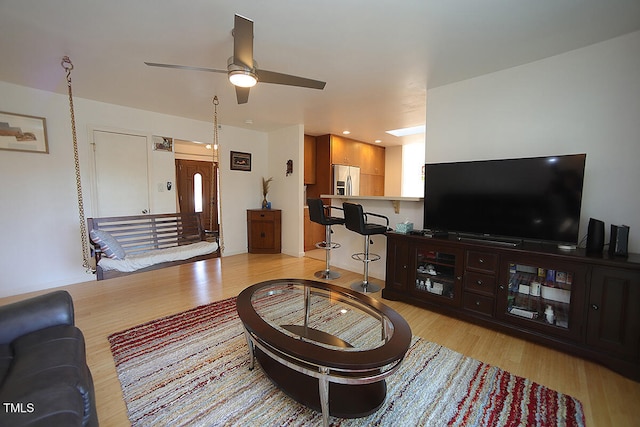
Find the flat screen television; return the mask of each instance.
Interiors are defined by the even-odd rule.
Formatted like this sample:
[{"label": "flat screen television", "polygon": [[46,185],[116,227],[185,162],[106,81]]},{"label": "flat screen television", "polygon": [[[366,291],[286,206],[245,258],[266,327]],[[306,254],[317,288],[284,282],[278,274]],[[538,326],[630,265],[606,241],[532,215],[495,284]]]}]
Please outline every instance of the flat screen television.
[{"label": "flat screen television", "polygon": [[439,230],[486,238],[540,241],[574,245],[578,243],[578,236],[586,153],[543,157],[460,162],[425,164],[424,229]]}]

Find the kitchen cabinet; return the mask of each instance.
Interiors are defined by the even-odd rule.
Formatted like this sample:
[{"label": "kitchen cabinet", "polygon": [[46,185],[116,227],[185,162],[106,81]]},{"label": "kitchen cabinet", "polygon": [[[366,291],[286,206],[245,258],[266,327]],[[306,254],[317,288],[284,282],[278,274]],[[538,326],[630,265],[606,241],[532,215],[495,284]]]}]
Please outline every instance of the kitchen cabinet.
[{"label": "kitchen cabinet", "polygon": [[308,135],[304,135],[304,185],[312,184],[316,184],[316,141],[315,137]]},{"label": "kitchen cabinet", "polygon": [[384,196],[385,166],[385,148],[347,138],[334,135],[323,135],[316,137],[316,182],[307,186],[307,197],[318,197],[322,194],[333,194],[332,171],[332,164],[340,164],[360,167],[360,196]]},{"label": "kitchen cabinet", "polygon": [[384,182],[385,178],[384,176],[364,174],[360,173],[360,195],[367,196],[380,196],[384,195]]},{"label": "kitchen cabinet", "polygon": [[361,174],[379,176],[384,176],[385,172],[385,147],[376,146],[369,144],[362,144],[360,152],[360,160]]},{"label": "kitchen cabinet", "polygon": [[326,237],[326,231],[325,226],[310,220],[309,209],[306,205],[304,211],[304,250],[308,251],[316,249],[316,243],[324,241]]},{"label": "kitchen cabinet", "polygon": [[353,140],[333,135],[331,135],[331,163],[352,166],[361,166],[361,160],[360,156],[363,143]]}]

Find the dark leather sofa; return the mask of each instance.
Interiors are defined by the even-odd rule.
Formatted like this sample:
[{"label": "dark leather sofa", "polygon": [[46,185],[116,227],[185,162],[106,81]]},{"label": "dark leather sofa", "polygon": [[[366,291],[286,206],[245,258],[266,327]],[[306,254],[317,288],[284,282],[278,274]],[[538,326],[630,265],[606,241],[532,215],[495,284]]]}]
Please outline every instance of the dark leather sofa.
[{"label": "dark leather sofa", "polygon": [[67,291],[57,291],[0,307],[0,406],[0,426],[98,426],[93,380],[86,362],[84,337],[81,331],[75,326],[73,300]]}]

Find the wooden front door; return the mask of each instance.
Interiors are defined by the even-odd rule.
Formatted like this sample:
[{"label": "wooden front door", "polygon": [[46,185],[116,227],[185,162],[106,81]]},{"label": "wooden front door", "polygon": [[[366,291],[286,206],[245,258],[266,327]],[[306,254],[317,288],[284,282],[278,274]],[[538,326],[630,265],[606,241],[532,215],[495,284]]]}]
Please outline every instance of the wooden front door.
[{"label": "wooden front door", "polygon": [[217,168],[212,162],[176,159],[176,166],[177,188],[178,201],[181,212],[201,212],[202,216],[202,223],[205,229],[212,231],[218,231],[218,190],[217,177],[218,173]]}]

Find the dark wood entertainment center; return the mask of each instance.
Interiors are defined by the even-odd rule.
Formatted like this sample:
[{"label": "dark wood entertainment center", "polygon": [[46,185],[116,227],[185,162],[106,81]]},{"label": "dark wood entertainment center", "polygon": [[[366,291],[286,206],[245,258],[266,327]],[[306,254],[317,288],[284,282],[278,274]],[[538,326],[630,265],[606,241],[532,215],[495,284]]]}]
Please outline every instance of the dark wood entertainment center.
[{"label": "dark wood entertainment center", "polygon": [[382,293],[383,298],[406,302],[510,334],[599,362],[633,380],[640,382],[640,254],[631,254],[626,258],[614,258],[607,255],[586,256],[584,249],[561,250],[555,245],[527,242],[513,246],[499,242],[458,239],[454,236],[432,237],[388,232],[387,239],[386,285]]}]

